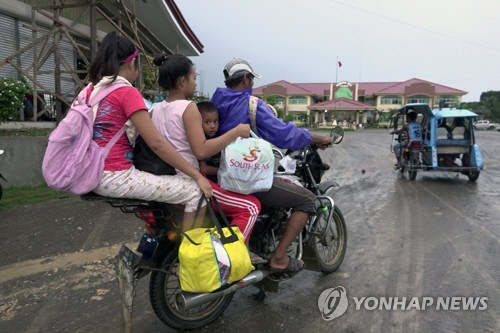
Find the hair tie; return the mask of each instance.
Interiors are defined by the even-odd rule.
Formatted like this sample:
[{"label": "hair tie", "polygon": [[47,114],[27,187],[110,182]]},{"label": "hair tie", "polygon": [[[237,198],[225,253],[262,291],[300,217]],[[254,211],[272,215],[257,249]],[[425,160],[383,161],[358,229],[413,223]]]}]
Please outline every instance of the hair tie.
[{"label": "hair tie", "polygon": [[121,62],[123,63],[127,63],[131,61],[137,57],[139,52],[138,52],[137,48],[134,48],[134,52],[128,57]]}]

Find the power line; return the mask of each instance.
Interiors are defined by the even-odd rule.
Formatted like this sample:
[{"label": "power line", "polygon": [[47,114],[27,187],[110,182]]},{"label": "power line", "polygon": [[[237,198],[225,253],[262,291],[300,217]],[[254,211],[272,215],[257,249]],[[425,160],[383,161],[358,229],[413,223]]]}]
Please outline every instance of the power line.
[{"label": "power line", "polygon": [[467,40],[453,36],[426,28],[413,24],[403,21],[398,20],[387,16],[376,13],[354,6],[341,2],[337,0],[327,0],[327,1],[335,3],[339,5],[343,6],[372,15],[400,24],[405,25],[417,29],[451,39],[488,49],[493,51],[500,52],[500,49],[498,49],[485,45],[475,42]]}]

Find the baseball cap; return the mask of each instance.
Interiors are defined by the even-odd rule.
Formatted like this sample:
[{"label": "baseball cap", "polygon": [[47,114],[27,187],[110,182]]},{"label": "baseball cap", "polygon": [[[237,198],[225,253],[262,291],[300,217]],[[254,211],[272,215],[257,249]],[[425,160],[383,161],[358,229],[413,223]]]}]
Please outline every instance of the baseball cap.
[{"label": "baseball cap", "polygon": [[224,67],[224,75],[226,80],[232,78],[239,76],[239,74],[243,74],[246,72],[250,73],[255,77],[260,79],[262,77],[261,75],[256,73],[248,62],[240,58],[232,58]]}]

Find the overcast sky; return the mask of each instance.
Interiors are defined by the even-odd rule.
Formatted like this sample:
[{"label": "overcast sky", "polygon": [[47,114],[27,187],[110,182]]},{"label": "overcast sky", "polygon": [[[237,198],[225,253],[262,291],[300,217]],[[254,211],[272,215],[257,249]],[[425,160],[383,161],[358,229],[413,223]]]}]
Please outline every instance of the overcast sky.
[{"label": "overcast sky", "polygon": [[463,101],[477,101],[482,91],[500,90],[500,0],[319,0],[175,0],[191,28],[204,45],[204,54],[192,58],[199,74],[198,90],[211,95],[217,86],[223,86],[222,66],[232,57],[240,57],[248,61],[263,78],[256,81],[255,87],[283,79],[292,82],[335,82],[335,65],[337,56],[343,65],[338,72],[338,80],[369,82],[402,81],[415,77],[467,91]]}]

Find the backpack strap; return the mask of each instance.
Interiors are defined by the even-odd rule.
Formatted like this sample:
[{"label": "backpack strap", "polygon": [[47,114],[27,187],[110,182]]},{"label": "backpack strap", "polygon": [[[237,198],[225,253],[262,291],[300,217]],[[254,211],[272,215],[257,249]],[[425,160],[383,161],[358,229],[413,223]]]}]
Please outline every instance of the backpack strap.
[{"label": "backpack strap", "polygon": [[257,107],[258,103],[258,98],[254,96],[251,95],[249,99],[249,107],[248,109],[250,121],[250,125],[252,130],[255,134],[258,134],[256,120]]},{"label": "backpack strap", "polygon": [[106,87],[100,89],[100,90],[92,99],[87,102],[87,105],[92,109],[93,115],[93,120],[95,121],[97,114],[98,108],[98,104],[106,97],[111,93],[116,90],[125,87],[130,87],[130,85],[122,83],[113,83],[115,84],[111,84]]},{"label": "backpack strap", "polygon": [[[88,105],[93,111],[95,106],[96,106],[107,96],[111,93],[116,90],[125,87],[130,86],[126,84],[116,83],[117,84],[112,84],[107,87],[103,88],[88,102]],[[104,148],[104,153],[106,157],[111,149],[125,132],[127,127],[126,122],[122,128],[118,131],[106,145]],[[94,120],[97,113],[94,111]]]},{"label": "backpack strap", "polygon": [[106,157],[109,153],[111,149],[122,135],[125,133],[127,125],[125,123],[122,128],[118,131],[106,145],[104,148],[104,153]]},{"label": "backpack strap", "polygon": [[101,89],[88,103],[89,106],[93,108],[95,106],[101,102],[105,97],[114,91],[121,88],[126,87],[130,87],[132,86],[122,83],[118,83],[114,84],[111,84],[108,86]]}]

